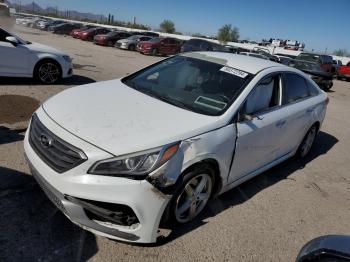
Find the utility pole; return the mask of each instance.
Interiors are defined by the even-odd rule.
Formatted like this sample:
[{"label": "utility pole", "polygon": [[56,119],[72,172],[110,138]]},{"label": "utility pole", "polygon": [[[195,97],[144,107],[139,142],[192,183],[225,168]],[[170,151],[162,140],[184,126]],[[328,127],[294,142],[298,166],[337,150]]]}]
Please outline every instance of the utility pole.
[{"label": "utility pole", "polygon": [[136,17],[134,17],[134,25],[136,25]]}]

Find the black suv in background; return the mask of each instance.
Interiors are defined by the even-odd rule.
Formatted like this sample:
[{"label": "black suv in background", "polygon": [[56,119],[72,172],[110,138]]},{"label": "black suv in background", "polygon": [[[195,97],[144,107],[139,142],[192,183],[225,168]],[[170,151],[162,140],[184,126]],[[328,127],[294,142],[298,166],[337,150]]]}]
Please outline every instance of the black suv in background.
[{"label": "black suv in background", "polygon": [[320,65],[323,70],[330,73],[332,72],[333,60],[332,56],[323,54],[313,53],[305,52],[303,52],[299,54],[296,59],[301,60],[317,63]]},{"label": "black suv in background", "polygon": [[224,46],[208,41],[200,39],[190,39],[183,44],[181,48],[181,52],[203,51],[213,51],[226,52],[230,52],[230,50]]}]

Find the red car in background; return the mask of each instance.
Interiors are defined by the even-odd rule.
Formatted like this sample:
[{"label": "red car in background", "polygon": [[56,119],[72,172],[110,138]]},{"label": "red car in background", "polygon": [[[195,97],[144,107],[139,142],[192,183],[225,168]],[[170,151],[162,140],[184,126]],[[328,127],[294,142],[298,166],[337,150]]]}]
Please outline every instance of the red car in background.
[{"label": "red car in background", "polygon": [[350,81],[350,62],[348,62],[347,65],[343,65],[338,68],[337,73],[337,78],[340,79],[344,79],[344,78],[349,81]]},{"label": "red car in background", "polygon": [[116,31],[112,31],[107,34],[96,35],[94,38],[94,43],[99,45],[108,46],[114,46],[116,42],[116,41],[127,38],[131,36],[131,34],[127,32]]},{"label": "red car in background", "polygon": [[80,39],[84,41],[93,41],[94,37],[97,35],[102,34],[106,34],[112,31],[110,29],[102,28],[91,28],[85,31],[82,31],[78,33]]},{"label": "red car in background", "polygon": [[86,25],[80,28],[76,29],[75,29],[70,32],[70,36],[74,37],[75,38],[79,38],[79,32],[88,30],[88,29],[96,27],[91,25],[90,25]]},{"label": "red car in background", "polygon": [[180,52],[181,48],[181,43],[179,40],[172,38],[165,38],[155,37],[147,41],[145,41],[138,43],[137,47],[137,51],[138,51],[143,54],[147,54],[155,56],[158,55],[172,55]]}]

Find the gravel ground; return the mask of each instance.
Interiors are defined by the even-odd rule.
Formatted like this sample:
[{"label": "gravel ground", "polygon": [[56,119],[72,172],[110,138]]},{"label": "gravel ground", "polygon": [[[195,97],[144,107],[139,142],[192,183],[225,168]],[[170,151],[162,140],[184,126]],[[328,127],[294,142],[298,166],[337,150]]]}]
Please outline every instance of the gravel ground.
[{"label": "gravel ground", "polygon": [[[161,59],[141,55],[137,53],[98,46],[68,37],[57,36],[36,30],[20,27],[15,27],[16,32],[26,39],[57,47],[70,53],[74,59],[76,76],[54,86],[41,86],[28,79],[0,79],[0,210],[0,261],[176,261],[293,261],[302,245],[314,237],[327,234],[350,234],[350,153],[350,82],[335,81],[332,91],[328,93],[330,101],[326,118],[313,150],[305,161],[290,160],[276,167],[211,201],[207,210],[198,220],[191,224],[177,229],[163,242],[156,245],[132,245],[114,241],[91,234],[74,225],[55,208],[42,193],[30,175],[25,161],[22,140],[29,116],[37,105],[62,90],[73,86],[120,77]],[[13,116],[9,115],[9,105],[13,111]]]}]

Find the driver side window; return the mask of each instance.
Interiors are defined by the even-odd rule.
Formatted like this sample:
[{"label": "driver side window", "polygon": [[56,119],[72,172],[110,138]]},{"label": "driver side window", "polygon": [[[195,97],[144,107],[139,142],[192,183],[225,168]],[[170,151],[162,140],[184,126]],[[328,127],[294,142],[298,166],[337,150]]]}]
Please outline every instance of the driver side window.
[{"label": "driver side window", "polygon": [[252,91],[249,95],[244,105],[243,110],[244,114],[251,115],[255,115],[262,112],[266,111],[272,108],[280,105],[280,96],[281,92],[280,83],[280,75],[273,75],[263,78],[258,84]]}]

